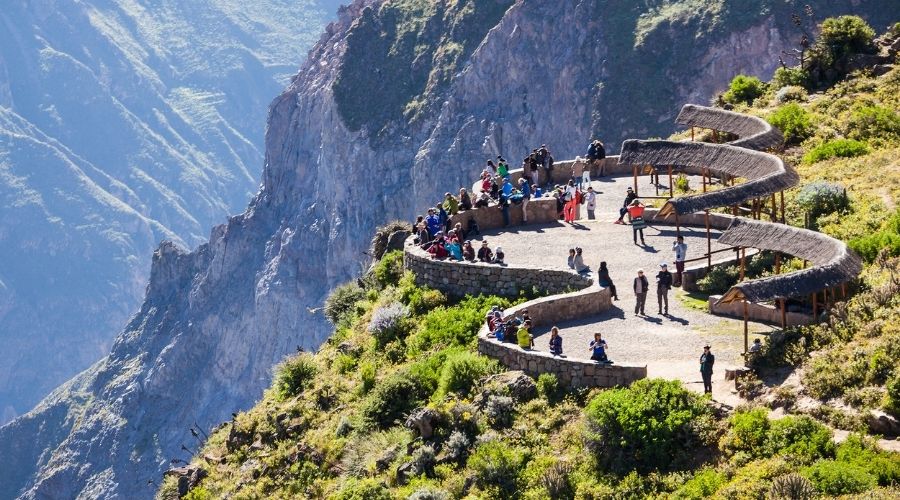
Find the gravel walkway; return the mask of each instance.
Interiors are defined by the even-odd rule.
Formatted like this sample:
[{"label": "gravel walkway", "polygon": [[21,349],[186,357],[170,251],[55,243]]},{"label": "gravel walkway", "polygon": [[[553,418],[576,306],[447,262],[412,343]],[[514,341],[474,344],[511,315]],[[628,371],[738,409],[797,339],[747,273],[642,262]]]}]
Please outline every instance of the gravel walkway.
[{"label": "gravel walkway", "polygon": [[[648,376],[683,380],[689,388],[702,392],[698,360],[704,344],[709,342],[716,357],[714,384],[714,399],[734,405],[739,399],[732,392],[733,384],[724,382],[724,368],[743,365],[740,354],[743,350],[742,321],[712,315],[687,306],[678,297],[684,293],[675,287],[669,294],[669,316],[658,315],[654,279],[661,262],[667,262],[674,274],[672,244],[675,239],[675,226],[655,225],[644,230],[647,246],[633,245],[631,226],[613,224],[628,186],[632,185],[632,177],[607,178],[591,183],[598,195],[597,220],[586,220],[586,210],[581,206],[582,218],[573,226],[562,223],[534,225],[509,231],[488,231],[483,235],[493,247],[502,246],[509,264],[548,268],[567,269],[568,248],[581,247],[587,264],[595,271],[601,261],[606,261],[619,296],[610,310],[599,316],[558,324],[567,356],[589,359],[588,345],[595,332],[602,333],[609,346],[610,359],[623,363],[648,364]],[[644,269],[651,286],[644,317],[633,314],[635,302],[631,284],[638,268]],[[688,259],[702,255],[706,249],[705,228],[681,228],[688,247]],[[535,331],[537,350],[548,350],[549,327]],[[765,325],[750,323],[751,338],[775,330]],[[653,187],[647,187],[647,178],[642,176],[640,188],[644,193],[654,193]],[[715,242],[719,232],[713,231],[713,250],[724,247]]]}]

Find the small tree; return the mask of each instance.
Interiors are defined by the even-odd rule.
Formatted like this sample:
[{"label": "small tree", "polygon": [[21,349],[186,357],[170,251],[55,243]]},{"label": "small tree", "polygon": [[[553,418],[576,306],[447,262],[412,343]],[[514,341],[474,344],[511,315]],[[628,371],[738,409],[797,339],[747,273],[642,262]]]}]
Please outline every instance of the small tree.
[{"label": "small tree", "polygon": [[753,76],[741,75],[737,75],[731,82],[728,89],[722,96],[724,101],[731,104],[750,103],[765,92],[767,86],[758,78]]},{"label": "small tree", "polygon": [[814,128],[809,114],[799,105],[795,103],[789,103],[776,110],[767,117],[767,121],[782,132],[785,140],[785,144],[796,144],[801,142],[813,134]]}]

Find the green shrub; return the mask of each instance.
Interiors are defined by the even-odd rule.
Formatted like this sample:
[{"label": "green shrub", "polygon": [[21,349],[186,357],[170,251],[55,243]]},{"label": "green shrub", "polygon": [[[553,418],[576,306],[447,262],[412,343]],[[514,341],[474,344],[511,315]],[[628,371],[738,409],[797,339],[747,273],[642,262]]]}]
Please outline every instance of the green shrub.
[{"label": "green shrub", "polygon": [[308,353],[303,353],[290,357],[275,367],[275,379],[273,385],[277,395],[282,400],[287,399],[298,395],[313,381],[317,373],[317,367],[314,357]]},{"label": "green shrub", "polygon": [[390,285],[394,285],[398,284],[404,272],[403,263],[403,250],[397,250],[386,253],[374,267],[372,273],[375,280],[381,289],[385,288]]},{"label": "green shrub", "polygon": [[359,371],[361,383],[361,390],[363,394],[368,393],[374,386],[376,382],[376,365],[371,361],[363,361],[360,365]]},{"label": "green shrub", "polygon": [[210,491],[206,488],[201,485],[193,488],[182,498],[185,500],[211,500],[213,496]]},{"label": "green shrub", "polygon": [[889,256],[896,256],[900,255],[900,210],[897,210],[879,231],[873,233],[865,236],[853,239],[849,242],[849,246],[868,262],[873,262],[884,248]]},{"label": "green shrub", "polygon": [[852,109],[849,121],[847,123],[847,134],[849,138],[860,140],[870,140],[874,139],[887,140],[893,140],[900,139],[900,114],[891,109],[876,105],[857,105]]},{"label": "green shrub", "polygon": [[852,434],[836,448],[836,461],[854,465],[866,471],[875,476],[879,485],[886,486],[900,482],[900,454],[881,451],[871,440],[860,434]]},{"label": "green shrub", "polygon": [[336,500],[393,500],[389,490],[380,479],[368,478],[366,479],[352,479],[348,480],[337,494],[333,498]]},{"label": "green shrub", "polygon": [[809,462],[821,458],[833,456],[835,447],[832,438],[832,432],[825,426],[805,415],[797,416],[789,415],[772,422],[767,435],[767,442],[766,446],[769,454],[777,454],[786,455],[805,462]]},{"label": "green shrub", "polygon": [[671,496],[672,499],[679,500],[701,500],[710,497],[725,483],[726,479],[724,474],[713,469],[703,469],[674,492]]},{"label": "green shrub", "polygon": [[710,436],[711,410],[699,396],[685,389],[679,381],[668,381],[660,379],[643,379],[626,388],[612,389],[601,393],[590,401],[585,411],[587,419],[586,441],[602,467],[615,473],[625,473],[632,470],[645,471],[682,467],[689,462],[697,448],[706,444]]},{"label": "green shrub", "polygon": [[796,67],[794,68],[779,67],[774,73],[771,83],[772,86],[778,89],[791,86],[806,88],[809,83],[809,75],[805,70]]},{"label": "green shrub", "polygon": [[674,180],[674,187],[676,191],[683,193],[690,191],[689,179],[684,173],[680,173]]},{"label": "green shrub", "polygon": [[740,271],[737,266],[715,266],[704,277],[697,281],[697,286],[700,292],[710,295],[717,294],[723,294],[738,282]]},{"label": "green shrub", "polygon": [[766,85],[758,77],[743,75],[737,75],[731,80],[728,91],[723,92],[722,99],[726,102],[733,104],[745,103],[749,104],[764,93],[766,89]]},{"label": "green shrub", "polygon": [[885,410],[896,416],[900,416],[900,370],[895,370],[894,376],[889,380],[886,386],[885,404],[884,405]]},{"label": "green shrub", "polygon": [[719,445],[723,452],[730,454],[734,454],[738,452],[743,452],[753,457],[759,457],[764,455],[766,450],[766,443],[770,426],[767,408],[754,408],[746,411],[738,411],[729,418],[729,428],[727,432],[721,439]]},{"label": "green shrub", "polygon": [[835,60],[850,54],[870,52],[874,47],[873,40],[876,32],[861,18],[852,14],[838,17],[825,19],[821,25],[820,31],[817,41],[817,45],[826,49]]},{"label": "green shrub", "polygon": [[854,157],[864,155],[868,153],[868,148],[865,143],[850,139],[839,139],[826,142],[815,147],[808,151],[803,157],[803,162],[807,164],[813,164],[828,159],[838,157]]},{"label": "green shrub", "polygon": [[440,307],[431,310],[420,320],[418,329],[408,338],[409,353],[413,355],[417,353],[440,348],[459,346],[465,346],[474,347],[478,331],[484,320],[486,312],[490,310],[492,305],[499,305],[502,309],[509,305],[508,301],[494,297],[484,296],[467,297],[455,306],[451,307]]},{"label": "green shrub", "polygon": [[783,104],[790,102],[803,102],[807,100],[808,94],[804,87],[792,85],[790,86],[786,86],[781,88],[776,92],[775,97],[776,103]]},{"label": "green shrub", "polygon": [[785,144],[796,144],[801,142],[812,135],[815,129],[812,123],[812,119],[807,111],[796,103],[790,103],[785,105],[768,115],[767,120],[770,124],[779,129],[784,135]]},{"label": "green shrub", "polygon": [[324,313],[327,319],[333,324],[337,324],[348,315],[354,313],[358,302],[366,298],[366,292],[358,285],[354,281],[335,288],[326,300],[324,308]]},{"label": "green shrub", "polygon": [[396,421],[421,404],[423,399],[427,394],[422,385],[407,372],[401,371],[389,376],[375,387],[363,403],[361,409],[361,415],[366,425],[384,428],[391,426]]},{"label": "green shrub", "polygon": [[421,315],[447,303],[447,298],[439,291],[423,287],[418,287],[415,283],[415,276],[410,272],[405,272],[400,281],[398,287],[400,301],[408,306],[412,314],[417,315]]},{"label": "green shrub", "polygon": [[524,449],[496,440],[491,440],[480,445],[471,456],[468,461],[468,466],[475,474],[475,483],[481,488],[497,487],[504,495],[513,495],[517,489],[516,484],[518,476],[524,465],[527,457]]},{"label": "green shrub", "polygon": [[842,186],[822,181],[814,181],[803,186],[796,197],[795,202],[807,215],[807,227],[812,228],[817,228],[817,221],[819,217],[833,213],[846,211],[849,207],[849,200],[845,190]]},{"label": "green shrub", "polygon": [[833,460],[821,460],[804,470],[803,474],[814,484],[817,490],[823,494],[835,496],[839,495],[859,493],[870,490],[876,486],[877,482],[876,478],[860,467],[850,464],[837,462]]},{"label": "green shrub", "polygon": [[498,370],[499,366],[497,362],[491,359],[469,351],[460,351],[449,355],[443,364],[440,375],[436,397],[441,398],[446,395],[453,393],[463,396],[467,395],[474,385],[485,376]]},{"label": "green shrub", "polygon": [[556,400],[561,392],[558,377],[552,373],[541,373],[538,377],[536,384],[538,393],[540,396],[552,402]]}]

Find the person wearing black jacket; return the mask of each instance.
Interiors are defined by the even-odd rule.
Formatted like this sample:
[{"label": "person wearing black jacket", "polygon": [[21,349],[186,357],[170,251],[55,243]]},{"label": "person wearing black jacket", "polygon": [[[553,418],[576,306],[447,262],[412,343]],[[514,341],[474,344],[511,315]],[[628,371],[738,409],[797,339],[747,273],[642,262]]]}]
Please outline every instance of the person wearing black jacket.
[{"label": "person wearing black jacket", "polygon": [[[665,263],[660,264],[660,272],[656,275],[657,290],[657,294],[659,309],[659,314],[663,314],[668,315],[668,292],[671,288],[673,280],[672,274],[668,271],[666,262]],[[665,308],[663,308],[663,304],[665,304]]]},{"label": "person wearing black jacket", "polygon": [[627,194],[622,206],[619,210],[619,218],[613,223],[618,224],[624,224],[623,217],[627,213],[629,205],[638,197],[631,187],[627,187]]},{"label": "person wearing black jacket", "polygon": [[633,289],[636,297],[635,314],[646,315],[644,311],[645,304],[649,283],[642,269],[638,269],[636,277],[633,282]]},{"label": "person wearing black jacket", "polygon": [[700,357],[700,371],[702,376],[704,387],[704,393],[712,394],[712,381],[713,367],[715,360],[715,356],[711,353],[709,345],[705,345],[703,353]]}]

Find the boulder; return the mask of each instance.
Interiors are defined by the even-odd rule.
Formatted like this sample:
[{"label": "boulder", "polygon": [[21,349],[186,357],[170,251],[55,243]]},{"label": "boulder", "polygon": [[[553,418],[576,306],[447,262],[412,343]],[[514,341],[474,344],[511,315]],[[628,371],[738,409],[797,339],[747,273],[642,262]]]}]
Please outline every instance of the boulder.
[{"label": "boulder", "polygon": [[896,418],[882,411],[873,409],[866,414],[865,419],[871,433],[886,436],[896,436],[900,435],[900,421]]},{"label": "boulder", "polygon": [[419,408],[410,413],[405,422],[407,428],[416,430],[422,439],[429,439],[433,436],[434,426],[439,423],[441,416],[436,410],[429,408]]},{"label": "boulder", "polygon": [[520,370],[514,370],[491,376],[486,379],[484,384],[487,390],[494,388],[505,388],[510,396],[519,402],[528,401],[536,397],[537,391],[535,380]]},{"label": "boulder", "polygon": [[165,472],[165,476],[173,476],[177,478],[177,486],[179,498],[185,496],[192,489],[200,483],[208,474],[206,470],[196,465],[189,465],[182,467],[174,468]]}]

